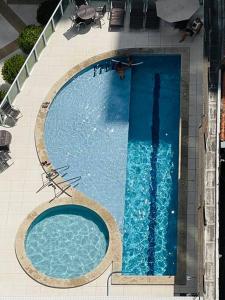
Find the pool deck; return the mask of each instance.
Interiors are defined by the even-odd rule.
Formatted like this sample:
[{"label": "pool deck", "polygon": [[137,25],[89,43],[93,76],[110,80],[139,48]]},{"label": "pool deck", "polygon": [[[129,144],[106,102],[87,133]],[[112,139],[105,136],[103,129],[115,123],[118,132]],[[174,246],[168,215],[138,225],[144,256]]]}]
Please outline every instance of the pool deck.
[{"label": "pool deck", "polygon": [[107,279],[112,269],[112,265],[96,280],[86,285],[71,289],[59,289],[43,286],[27,276],[17,261],[15,253],[15,238],[17,230],[25,218],[35,207],[54,197],[54,191],[50,186],[37,193],[36,192],[42,185],[41,174],[43,170],[39,163],[34,140],[34,131],[38,112],[43,101],[54,84],[71,68],[96,55],[112,50],[125,48],[166,47],[190,47],[189,120],[188,156],[187,245],[187,258],[186,275],[188,279],[186,284],[177,286],[171,285],[162,286],[158,285],[110,285],[109,296],[160,296],[171,297],[176,293],[198,293],[196,280],[198,263],[197,257],[198,253],[198,222],[197,218],[198,208],[197,192],[198,160],[198,128],[201,122],[203,95],[203,31],[194,40],[188,39],[181,44],[179,43],[180,33],[165,22],[161,22],[160,31],[128,31],[127,26],[121,32],[108,32],[108,21],[106,15],[105,22],[102,28],[93,28],[88,32],[75,36],[67,33],[71,23],[69,16],[73,13],[69,6],[64,17],[56,27],[56,31],[51,38],[47,47],[43,52],[30,77],[26,82],[21,92],[17,97],[15,104],[22,112],[23,116],[14,128],[8,129],[12,134],[13,140],[10,148],[14,163],[10,168],[0,175],[0,254],[0,296],[74,296],[78,295],[105,296],[107,289]]}]

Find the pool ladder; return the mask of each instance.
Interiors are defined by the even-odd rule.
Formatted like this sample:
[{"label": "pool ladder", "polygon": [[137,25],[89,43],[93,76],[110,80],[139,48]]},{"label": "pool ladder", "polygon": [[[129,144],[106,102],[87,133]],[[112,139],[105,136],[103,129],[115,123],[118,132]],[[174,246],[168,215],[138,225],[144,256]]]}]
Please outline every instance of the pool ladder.
[{"label": "pool ladder", "polygon": [[[53,201],[56,197],[57,198],[64,193],[70,197],[73,197],[66,191],[71,185],[72,184],[76,184],[72,187],[77,187],[81,178],[81,176],[78,176],[64,180],[56,184],[55,185],[54,180],[59,176],[59,172],[58,171],[60,170],[66,173],[64,173],[60,176],[63,177],[67,175],[69,173],[65,172],[65,171],[69,169],[69,165],[64,165],[66,166],[59,167],[55,169],[51,169],[51,171],[46,173],[45,172],[41,174],[42,180],[42,186],[35,192],[37,193],[41,191],[44,188],[48,186],[52,186],[54,190],[54,196],[49,202]],[[62,188],[59,186],[64,184],[68,183],[67,185]],[[61,190],[57,193],[56,194],[56,189],[57,187]],[[46,177],[47,181],[44,180],[44,176]]]},{"label": "pool ladder", "polygon": [[[55,194],[53,198],[49,201],[49,203],[53,201],[54,199],[59,197],[60,196],[64,193],[70,197],[72,197],[66,190],[70,188],[72,184],[76,184],[72,186],[74,187],[72,188],[76,188],[79,184],[80,179],[81,181],[81,176],[77,176],[66,180],[60,181],[62,182],[57,183],[57,185],[60,189],[60,190],[57,194],[56,191],[56,186],[53,182],[49,185],[52,186],[54,188],[54,192]],[[62,188],[60,188],[60,184],[65,185],[67,182],[68,184]]]},{"label": "pool ladder", "polygon": [[[59,176],[58,170],[67,171],[65,170],[69,169],[69,165],[64,165],[66,166],[59,167],[55,169],[51,169],[51,171],[42,173],[41,175],[42,179],[42,183],[43,183],[41,187],[36,191],[36,193],[40,192],[42,189],[49,185],[50,181],[51,182]],[[62,176],[62,177],[68,174],[66,173],[65,172]],[[47,181],[45,183],[44,177],[46,177]]]},{"label": "pool ladder", "polygon": [[107,62],[103,64],[98,64],[95,66],[94,67],[94,72],[93,76],[94,78],[97,74],[98,69],[99,71],[99,75],[103,73],[102,72],[104,69],[106,73],[107,72],[112,69],[112,64],[108,62]]}]

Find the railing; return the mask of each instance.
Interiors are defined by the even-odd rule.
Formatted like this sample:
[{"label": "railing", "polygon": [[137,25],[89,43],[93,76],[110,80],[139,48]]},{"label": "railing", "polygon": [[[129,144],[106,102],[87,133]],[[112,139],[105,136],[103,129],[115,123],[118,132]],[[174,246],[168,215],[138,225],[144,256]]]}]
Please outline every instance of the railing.
[{"label": "railing", "polygon": [[[123,272],[121,271],[112,271],[109,275],[107,279],[107,296],[109,296],[109,281],[113,274],[123,274]],[[126,273],[126,275],[131,275],[131,273]]]},{"label": "railing", "polygon": [[[203,299],[199,293],[198,294],[190,296],[191,297],[186,296],[184,297],[180,296],[178,297],[174,296],[170,297],[163,297],[163,299],[168,300],[174,300],[176,299],[183,300],[181,299],[186,300],[203,300]],[[127,272],[124,274],[124,272],[120,271],[112,271],[109,275],[107,279],[107,298],[109,295],[109,281],[112,276],[112,275],[117,274],[130,275],[135,275],[132,273]],[[153,295],[152,299],[150,295],[150,298],[148,297],[149,300],[155,300],[153,299],[157,300],[156,299]],[[157,298],[158,300],[158,297]]]},{"label": "railing", "polygon": [[69,3],[69,0],[61,0],[54,11],[51,17],[46,25],[37,41],[24,63],[8,91],[0,105],[0,110],[6,102],[12,103],[18,94],[19,94],[24,83],[29,76],[32,70],[34,65],[37,63],[41,53],[46,46],[48,41],[50,37],[53,33],[57,24],[63,15]]}]

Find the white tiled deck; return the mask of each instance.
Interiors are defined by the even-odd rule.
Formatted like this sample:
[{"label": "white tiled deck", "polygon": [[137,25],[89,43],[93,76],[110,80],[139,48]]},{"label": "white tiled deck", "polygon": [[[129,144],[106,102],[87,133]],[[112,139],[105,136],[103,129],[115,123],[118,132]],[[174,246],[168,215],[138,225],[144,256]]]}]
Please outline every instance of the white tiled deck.
[{"label": "white tiled deck", "polygon": [[[197,138],[202,108],[203,35],[202,31],[194,40],[188,40],[179,45],[180,33],[172,28],[169,24],[162,22],[160,31],[129,32],[128,28],[120,32],[108,32],[108,21],[105,17],[105,24],[102,29],[93,28],[87,33],[75,36],[68,40],[64,35],[71,23],[68,17],[72,14],[69,7],[64,17],[60,22],[49,42],[48,46],[43,52],[30,77],[25,84],[15,103],[22,110],[23,116],[15,127],[10,129],[13,137],[11,148],[11,154],[15,162],[10,168],[0,175],[0,296],[47,296],[88,295],[105,296],[107,278],[111,270],[111,266],[102,276],[92,283],[78,288],[68,289],[55,289],[46,287],[36,282],[24,273],[16,258],[14,250],[14,242],[17,229],[27,214],[39,204],[52,198],[54,194],[52,188],[46,188],[36,195],[36,191],[42,185],[41,176],[42,170],[37,157],[34,140],[34,130],[37,113],[44,98],[53,84],[75,65],[92,56],[108,51],[120,48],[141,47],[165,47],[169,46],[178,47],[190,47],[191,54],[190,71],[190,95],[189,118],[190,125],[189,132],[189,169],[188,200],[188,256],[187,275],[192,276],[185,287],[179,289],[184,292],[196,292],[196,267],[197,245],[198,238],[196,230],[197,222],[196,175],[196,169],[198,157],[198,149]],[[110,286],[110,295],[131,296],[174,296],[174,286]]]}]

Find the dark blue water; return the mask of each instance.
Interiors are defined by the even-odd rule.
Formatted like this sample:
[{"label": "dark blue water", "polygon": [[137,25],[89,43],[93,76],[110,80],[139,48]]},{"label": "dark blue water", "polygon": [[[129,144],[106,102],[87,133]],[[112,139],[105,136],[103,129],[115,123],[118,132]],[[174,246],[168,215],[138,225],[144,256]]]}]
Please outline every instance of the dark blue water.
[{"label": "dark blue water", "polygon": [[131,86],[129,120],[129,130],[126,186],[125,201],[123,247],[123,273],[139,275],[174,275],[176,271],[177,219],[178,177],[179,120],[180,112],[180,56],[152,56],[150,57],[135,57],[136,61],[144,61],[142,65],[132,68],[131,75]]}]

